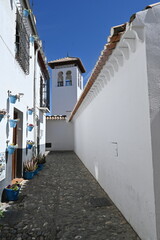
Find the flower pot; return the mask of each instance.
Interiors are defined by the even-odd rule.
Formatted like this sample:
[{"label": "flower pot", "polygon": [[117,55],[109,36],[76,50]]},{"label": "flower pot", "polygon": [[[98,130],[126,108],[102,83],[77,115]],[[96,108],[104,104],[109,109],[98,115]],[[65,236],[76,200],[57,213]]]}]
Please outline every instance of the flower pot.
[{"label": "flower pot", "polygon": [[29,180],[27,179],[32,179],[34,175],[34,171],[24,171],[23,176],[23,178]]},{"label": "flower pot", "polygon": [[38,167],[34,172],[34,175],[37,175],[39,171]]},{"label": "flower pot", "polygon": [[25,9],[23,11],[23,15],[24,17],[28,17],[29,15],[29,10]]},{"label": "flower pot", "polygon": [[32,109],[28,109],[28,114],[31,115],[32,115],[33,111]]},{"label": "flower pot", "polygon": [[44,168],[44,164],[38,164],[38,169],[39,171],[43,169]]},{"label": "flower pot", "polygon": [[14,201],[18,200],[19,192],[19,190],[15,190],[6,188],[3,190],[5,190],[6,200],[9,201]]},{"label": "flower pot", "polygon": [[10,95],[9,98],[10,103],[11,103],[15,104],[17,99],[17,96],[15,95]]},{"label": "flower pot", "polygon": [[32,149],[33,144],[32,146],[32,144],[27,144],[27,149]]},{"label": "flower pot", "polygon": [[31,43],[34,43],[35,39],[35,37],[34,36],[30,36],[30,38],[29,38]]},{"label": "flower pot", "polygon": [[0,123],[1,121],[4,117],[5,115],[4,114],[0,114]]},{"label": "flower pot", "polygon": [[12,147],[13,146],[8,146],[7,150],[8,152],[8,154],[13,154],[16,148],[14,146]]},{"label": "flower pot", "polygon": [[32,131],[32,130],[34,126],[28,126],[27,129],[28,127],[28,131]]},{"label": "flower pot", "polygon": [[9,122],[10,122],[10,126],[11,128],[15,128],[17,124],[18,120],[14,119],[10,119]]}]

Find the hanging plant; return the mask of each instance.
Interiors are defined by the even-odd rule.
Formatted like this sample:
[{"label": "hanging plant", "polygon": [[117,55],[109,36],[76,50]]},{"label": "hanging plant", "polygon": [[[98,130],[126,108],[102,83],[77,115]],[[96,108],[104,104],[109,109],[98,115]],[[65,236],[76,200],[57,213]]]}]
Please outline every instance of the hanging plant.
[{"label": "hanging plant", "polygon": [[10,125],[11,128],[15,128],[17,124],[17,121],[18,123],[19,119],[9,119]]},{"label": "hanging plant", "polygon": [[27,147],[28,149],[32,149],[32,148],[34,144],[34,142],[30,140],[28,140],[27,143]]},{"label": "hanging plant", "polygon": [[38,40],[38,36],[34,35],[30,35],[30,42],[33,43],[34,43],[35,40]]},{"label": "hanging plant", "polygon": [[9,154],[13,154],[16,149],[17,149],[18,145],[16,144],[17,145],[12,144],[8,145],[7,149],[8,153]]},{"label": "hanging plant", "polygon": [[32,9],[24,9],[23,12],[23,16],[27,18],[29,15],[29,13],[30,15],[32,11],[30,10]]},{"label": "hanging plant", "polygon": [[3,119],[7,112],[5,109],[1,109],[3,110],[0,110],[0,121]]},{"label": "hanging plant", "polygon": [[31,115],[32,115],[33,111],[33,108],[28,108],[28,114]]},{"label": "hanging plant", "polygon": [[28,131],[32,131],[32,130],[34,127],[34,125],[32,124],[28,124],[27,129],[28,127]]},{"label": "hanging plant", "polygon": [[15,104],[17,99],[18,99],[18,95],[17,94],[15,95],[11,95],[10,93],[9,98],[10,103],[11,103]]}]

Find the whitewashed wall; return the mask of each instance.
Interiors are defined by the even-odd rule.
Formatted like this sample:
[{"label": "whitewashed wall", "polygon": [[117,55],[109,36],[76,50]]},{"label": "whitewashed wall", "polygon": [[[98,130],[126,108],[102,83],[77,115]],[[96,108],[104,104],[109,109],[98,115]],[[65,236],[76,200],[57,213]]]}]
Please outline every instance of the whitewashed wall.
[{"label": "whitewashed wall", "polygon": [[73,123],[69,123],[65,121],[67,120],[47,120],[46,133],[46,143],[51,143],[51,148],[46,148],[46,150],[53,151],[60,151],[58,150],[66,151],[64,150],[70,151],[74,149],[74,138],[73,127]]},{"label": "whitewashed wall", "polygon": [[[159,162],[160,151],[160,117],[159,113],[160,99],[160,76],[159,63],[160,53],[159,49],[160,19],[160,6],[138,13],[137,17],[133,23],[133,29],[137,29],[137,34],[133,31],[136,39],[134,44],[128,45],[128,54],[123,53],[123,61],[117,65],[110,60],[106,65],[97,79],[95,84],[94,93],[90,92],[76,114],[73,119],[74,126],[75,152],[95,177],[135,230],[143,240],[156,240],[160,239],[159,225],[160,223],[160,189],[159,184],[160,180],[159,176],[160,166]],[[123,38],[119,46],[124,42]],[[97,83],[99,81],[101,88]]]},{"label": "whitewashed wall", "polygon": [[[13,128],[10,128],[8,121],[9,117],[13,119],[14,110],[18,112],[18,116],[20,119],[17,132],[18,136],[18,147],[22,152],[22,156],[19,160],[21,163],[21,172],[23,172],[23,166],[22,162],[26,160],[30,160],[32,156],[32,150],[26,151],[26,144],[27,140],[31,140],[35,141],[37,134],[37,125],[32,132],[27,131],[27,123],[36,123],[37,117],[41,118],[40,129],[41,134],[40,138],[41,150],[40,148],[41,153],[45,153],[45,114],[38,109],[37,106],[39,107],[40,95],[40,75],[42,75],[41,69],[35,57],[34,45],[30,43],[30,62],[29,73],[30,74],[26,75],[15,58],[15,45],[16,23],[16,6],[15,1],[5,1],[0,4],[1,19],[0,38],[0,45],[1,59],[0,57],[1,75],[0,105],[0,109],[7,109],[7,115],[0,123],[0,153],[6,152],[7,144],[8,140],[10,145],[13,141]],[[6,176],[4,180],[0,182],[0,194],[5,186],[9,184],[12,177],[12,156],[8,155],[6,159]],[[15,104],[9,103],[8,94],[8,89],[13,94],[23,93],[24,95],[20,99],[20,101],[17,100]],[[27,107],[33,108],[34,104],[35,100],[35,114],[31,115],[31,116],[27,114]],[[36,98],[34,98],[33,85],[34,79],[36,83]],[[35,70],[35,65],[36,67],[36,73]]]},{"label": "whitewashed wall", "polygon": [[[52,82],[53,80],[52,87],[52,103],[53,101],[52,108],[52,114],[55,115],[69,115],[78,99],[82,91],[78,86],[78,75],[79,71],[77,67],[72,66],[72,67],[62,66],[57,69],[52,69]],[[65,86],[65,78],[67,70],[72,72],[72,86]],[[60,72],[61,71],[63,72],[64,82],[64,86],[58,87],[57,86],[58,73]]]}]

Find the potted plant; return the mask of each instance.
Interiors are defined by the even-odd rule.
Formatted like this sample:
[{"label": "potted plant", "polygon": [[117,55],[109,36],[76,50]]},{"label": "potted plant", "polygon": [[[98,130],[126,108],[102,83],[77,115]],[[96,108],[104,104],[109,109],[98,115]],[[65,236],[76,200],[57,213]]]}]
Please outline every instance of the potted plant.
[{"label": "potted plant", "polygon": [[28,124],[27,129],[28,127],[28,131],[32,131],[32,130],[34,126],[33,124]]},{"label": "potted plant", "polygon": [[28,114],[31,115],[32,115],[33,111],[33,108],[28,108]]},{"label": "potted plant", "polygon": [[17,149],[18,145],[16,144],[17,145],[11,144],[7,146],[8,155],[9,154],[13,154],[16,149]]},{"label": "potted plant", "polygon": [[21,186],[17,181],[15,184],[9,185],[4,189],[5,195],[6,200],[9,201],[14,201],[18,200],[19,192],[19,191],[21,187]]},{"label": "potted plant", "polygon": [[0,122],[6,114],[8,112],[4,109],[1,109],[0,112]]},{"label": "potted plant", "polygon": [[32,12],[31,9],[23,9],[23,15],[24,17],[28,17],[31,12]]},{"label": "potted plant", "polygon": [[10,104],[11,103],[15,104],[17,99],[18,99],[18,95],[17,94],[15,95],[10,94],[9,97]]},{"label": "potted plant", "polygon": [[19,119],[9,119],[10,125],[11,128],[15,128],[17,124],[17,121],[18,123]]},{"label": "potted plant", "polygon": [[31,43],[34,43],[35,40],[38,40],[38,36],[34,35],[30,35],[30,39],[29,37]]},{"label": "potted plant", "polygon": [[27,149],[32,149],[32,148],[34,144],[34,142],[30,140],[27,140]]},{"label": "potted plant", "polygon": [[24,167],[23,178],[26,179],[32,179],[35,174],[35,170],[37,169],[37,164],[33,159],[24,163]]},{"label": "potted plant", "polygon": [[36,159],[37,161],[39,171],[40,170],[42,170],[46,161],[46,157],[45,154],[41,155],[43,154],[39,154],[39,156],[38,154]]}]

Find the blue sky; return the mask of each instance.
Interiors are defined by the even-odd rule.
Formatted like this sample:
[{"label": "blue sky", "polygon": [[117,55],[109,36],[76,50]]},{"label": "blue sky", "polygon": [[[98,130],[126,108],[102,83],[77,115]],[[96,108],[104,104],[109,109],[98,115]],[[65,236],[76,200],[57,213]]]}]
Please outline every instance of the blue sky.
[{"label": "blue sky", "polygon": [[72,0],[31,0],[31,5],[33,5],[33,11],[37,20],[37,29],[44,46],[44,50],[48,60],[49,61],[65,57],[68,55],[74,57],[80,57],[86,69],[86,73],[84,75],[84,81],[86,82],[91,73],[92,70],[103,48],[107,41],[107,39],[110,34],[110,28],[113,26],[119,25],[129,21],[131,15],[144,9],[147,5],[155,3],[149,0],[136,0],[132,1],[126,0]]}]

